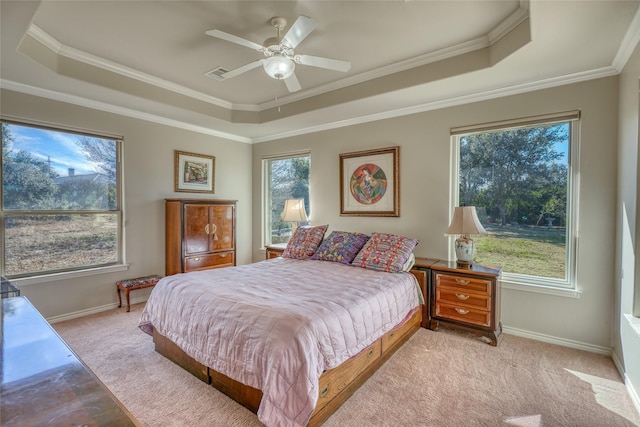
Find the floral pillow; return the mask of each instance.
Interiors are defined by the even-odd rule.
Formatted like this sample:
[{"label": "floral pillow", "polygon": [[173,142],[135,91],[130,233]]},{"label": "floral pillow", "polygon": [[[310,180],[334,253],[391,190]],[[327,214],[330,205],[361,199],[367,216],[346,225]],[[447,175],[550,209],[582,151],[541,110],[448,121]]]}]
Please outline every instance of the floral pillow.
[{"label": "floral pillow", "polygon": [[371,237],[364,246],[353,261],[352,265],[364,268],[388,272],[402,272],[404,266],[418,242],[416,239],[385,233],[373,233]]},{"label": "floral pillow", "polygon": [[318,249],[310,259],[337,262],[345,264],[350,264],[367,241],[369,240],[370,236],[357,232],[351,232],[333,231],[328,238],[324,240]]},{"label": "floral pillow", "polygon": [[284,258],[301,259],[307,259],[313,255],[316,251],[321,242],[328,227],[328,225],[324,225],[320,226],[303,226],[296,229],[292,237],[288,243],[282,255]]}]

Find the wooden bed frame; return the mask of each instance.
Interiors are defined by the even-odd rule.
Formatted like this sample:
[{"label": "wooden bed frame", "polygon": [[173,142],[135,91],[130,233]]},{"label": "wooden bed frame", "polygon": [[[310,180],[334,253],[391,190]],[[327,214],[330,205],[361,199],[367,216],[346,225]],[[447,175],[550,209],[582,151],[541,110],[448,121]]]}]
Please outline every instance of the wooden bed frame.
[{"label": "wooden bed frame", "polygon": [[[317,405],[307,426],[319,426],[325,421],[388,359],[420,328],[422,317],[422,307],[415,310],[403,324],[397,326],[358,354],[349,359],[339,366],[324,372],[319,379],[319,396]],[[255,413],[257,412],[262,396],[262,391],[236,381],[198,362],[189,356],[174,343],[154,330],[153,338],[156,351],[191,373],[198,378],[212,386]]]}]

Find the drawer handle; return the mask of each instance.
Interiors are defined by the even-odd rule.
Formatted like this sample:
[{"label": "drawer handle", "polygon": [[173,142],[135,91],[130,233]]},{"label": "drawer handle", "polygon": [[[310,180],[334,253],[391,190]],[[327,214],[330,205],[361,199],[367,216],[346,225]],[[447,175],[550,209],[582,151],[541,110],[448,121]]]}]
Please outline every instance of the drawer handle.
[{"label": "drawer handle", "polygon": [[196,257],[192,259],[195,261],[200,261],[200,257]]},{"label": "drawer handle", "polygon": [[374,353],[374,349],[370,349],[367,355],[369,357],[371,357]]},{"label": "drawer handle", "polygon": [[455,279],[456,283],[463,285],[466,285],[470,283],[470,281],[468,280],[459,279]]},{"label": "drawer handle", "polygon": [[230,254],[226,253],[223,253],[225,254],[220,254],[220,257],[223,258],[228,256]]},{"label": "drawer handle", "polygon": [[466,300],[471,296],[467,295],[456,293],[456,297],[460,300]]},{"label": "drawer handle", "polygon": [[469,310],[459,308],[455,308],[456,312],[457,312],[462,315],[465,315],[469,313]]},{"label": "drawer handle", "polygon": [[324,397],[328,392],[329,390],[329,386],[325,386],[321,391],[320,393],[320,397]]}]

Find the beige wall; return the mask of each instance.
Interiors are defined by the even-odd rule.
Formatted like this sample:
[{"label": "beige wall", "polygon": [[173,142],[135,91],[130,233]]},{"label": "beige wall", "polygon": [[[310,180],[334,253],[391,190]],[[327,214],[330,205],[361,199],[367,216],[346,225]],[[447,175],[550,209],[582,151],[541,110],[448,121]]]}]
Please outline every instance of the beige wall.
[{"label": "beige wall", "polygon": [[[237,199],[237,264],[251,262],[251,145],[126,117],[5,90],[1,92],[0,113],[5,117],[40,121],[63,127],[80,128],[99,133],[124,136],[123,150],[125,198],[125,249],[129,270],[118,272],[21,286],[21,294],[27,296],[45,317],[68,316],[109,306],[116,302],[115,282],[121,279],[149,274],[164,274],[164,198],[183,197],[198,198],[198,193],[174,193],[174,150],[214,155],[216,159],[215,188],[216,194],[204,198]],[[132,297],[144,298],[149,289],[132,292]]]},{"label": "beige wall", "polygon": [[[264,255],[261,251],[261,158],[268,155],[309,149],[311,153],[311,219],[314,224],[330,224],[330,229],[368,232],[381,231],[408,235],[421,240],[415,255],[439,258],[448,257],[448,239],[442,234],[448,225],[450,185],[450,128],[460,126],[578,109],[582,111],[580,147],[581,181],[582,192],[579,203],[578,286],[582,293],[579,299],[508,289],[503,290],[502,317],[504,326],[527,334],[576,342],[606,350],[611,344],[614,266],[616,194],[617,77],[611,77],[487,101],[384,120],[253,145],[253,260],[261,259]],[[401,202],[399,218],[375,218],[341,217],[339,199],[339,153],[400,145],[400,192]]]},{"label": "beige wall", "polygon": [[[26,285],[21,289],[47,317],[63,316],[107,306],[116,300],[114,281],[122,278],[161,272],[164,268],[164,198],[197,195],[173,192],[173,149],[216,155],[216,198],[238,199],[238,264],[261,260],[261,158],[266,155],[309,149],[312,155],[311,178],[312,223],[329,223],[331,230],[384,231],[413,236],[420,240],[416,255],[443,258],[448,256],[448,239],[442,234],[449,222],[450,152],[449,128],[453,127],[576,109],[582,110],[580,158],[581,167],[580,238],[578,245],[578,288],[583,292],[578,299],[507,289],[503,293],[502,310],[504,327],[542,337],[553,337],[606,349],[611,345],[615,267],[614,263],[616,196],[618,78],[612,77],[524,94],[326,131],[251,146],[197,133],[8,91],[2,91],[2,114],[124,136],[126,231],[126,254],[131,267],[128,271],[54,282]],[[339,153],[400,145],[401,216],[397,218],[356,218],[339,216]]]},{"label": "beige wall", "polygon": [[[640,407],[640,333],[640,317],[630,317],[635,308],[635,315],[640,316],[640,266],[635,255],[639,234],[637,204],[640,191],[638,169],[639,118],[640,114],[639,95],[640,61],[640,45],[638,45],[620,76],[619,91],[619,123],[618,148],[619,168],[618,172],[617,255],[615,269],[615,302],[613,344],[614,359],[625,375],[625,380],[635,395],[636,402]],[[636,331],[632,326],[633,322],[636,326]]]}]

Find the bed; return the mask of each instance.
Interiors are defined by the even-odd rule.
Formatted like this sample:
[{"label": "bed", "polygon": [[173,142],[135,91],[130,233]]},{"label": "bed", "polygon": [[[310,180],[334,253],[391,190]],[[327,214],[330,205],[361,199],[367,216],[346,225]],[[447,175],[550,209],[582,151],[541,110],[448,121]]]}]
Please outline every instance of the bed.
[{"label": "bed", "polygon": [[153,336],[156,350],[256,413],[260,421],[269,426],[300,426],[321,424],[396,350],[420,327],[422,293],[415,276],[406,272],[387,272],[358,267],[348,264],[304,257],[304,259],[278,258],[241,266],[172,275],[160,280],[150,295],[139,322],[140,328]]}]

